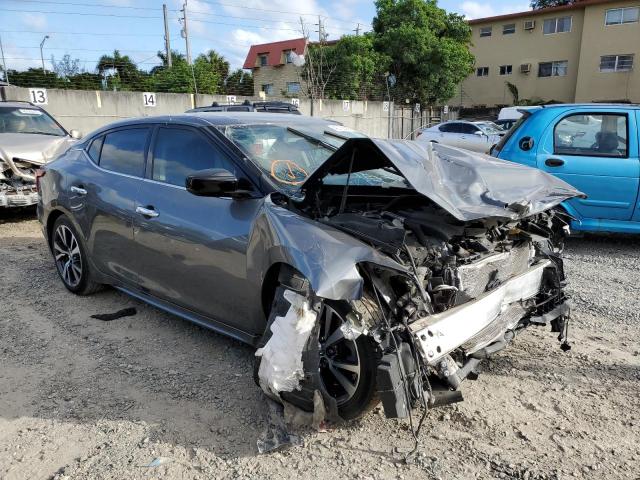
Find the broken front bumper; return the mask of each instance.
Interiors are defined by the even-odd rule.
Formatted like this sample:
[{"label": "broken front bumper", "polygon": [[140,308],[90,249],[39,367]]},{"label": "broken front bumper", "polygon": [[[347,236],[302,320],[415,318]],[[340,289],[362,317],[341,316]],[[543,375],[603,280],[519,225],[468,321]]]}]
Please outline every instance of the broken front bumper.
[{"label": "broken front bumper", "polygon": [[468,355],[504,338],[504,333],[515,328],[528,313],[523,302],[536,296],[540,291],[544,270],[552,265],[548,260],[533,265],[526,271],[510,279],[491,291],[485,293],[475,299],[441,313],[432,315],[414,322],[410,327],[424,361],[431,366],[435,365],[444,357],[454,350],[462,348]]},{"label": "broken front bumper", "polygon": [[32,205],[37,204],[38,200],[38,192],[32,192],[16,193],[12,192],[8,193],[0,192],[0,207],[23,207]]}]

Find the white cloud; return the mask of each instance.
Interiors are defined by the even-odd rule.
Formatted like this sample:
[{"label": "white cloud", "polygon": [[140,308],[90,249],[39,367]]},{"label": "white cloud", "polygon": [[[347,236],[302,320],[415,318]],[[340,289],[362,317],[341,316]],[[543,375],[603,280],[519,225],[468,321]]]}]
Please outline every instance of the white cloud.
[{"label": "white cloud", "polygon": [[526,11],[530,9],[529,3],[512,3],[496,8],[490,3],[471,1],[464,1],[460,8],[461,12],[465,15],[467,19],[474,19],[506,14]]},{"label": "white cloud", "polygon": [[21,20],[24,25],[30,28],[38,29],[39,30],[44,29],[47,25],[47,19],[45,15],[40,13],[22,13],[21,16]]}]

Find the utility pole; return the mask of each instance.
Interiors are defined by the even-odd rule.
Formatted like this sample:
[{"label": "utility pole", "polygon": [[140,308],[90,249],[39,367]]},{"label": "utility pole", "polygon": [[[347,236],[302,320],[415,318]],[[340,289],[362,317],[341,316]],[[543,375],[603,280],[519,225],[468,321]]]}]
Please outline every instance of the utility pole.
[{"label": "utility pole", "polygon": [[358,22],[356,29],[354,31],[356,34],[356,36],[359,36],[360,32],[360,25]]},{"label": "utility pole", "polygon": [[45,67],[43,53],[43,47],[45,42],[49,37],[50,36],[46,35],[40,44],[41,59],[42,63],[42,69],[44,74],[46,72]]},{"label": "utility pole", "polygon": [[170,41],[167,10],[166,4],[163,4],[164,27],[165,39],[165,48],[167,60],[167,65],[170,69],[172,66],[172,59]]},{"label": "utility pole", "polygon": [[186,49],[187,63],[192,66],[192,62],[191,53],[189,39],[188,30],[187,7],[187,0],[185,0],[182,11],[183,15],[182,21],[183,27],[181,34],[185,39]]},{"label": "utility pole", "polygon": [[4,74],[4,79],[8,85],[9,82],[8,72],[6,66],[6,65],[3,48],[1,36],[0,37],[0,54],[2,61],[3,70]]}]

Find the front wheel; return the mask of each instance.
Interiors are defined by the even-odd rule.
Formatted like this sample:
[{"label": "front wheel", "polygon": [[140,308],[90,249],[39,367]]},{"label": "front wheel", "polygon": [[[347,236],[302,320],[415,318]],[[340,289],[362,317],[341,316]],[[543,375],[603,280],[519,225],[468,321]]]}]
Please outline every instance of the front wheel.
[{"label": "front wheel", "polygon": [[[376,390],[376,375],[379,356],[377,344],[369,336],[361,335],[354,340],[346,339],[340,327],[347,321],[347,315],[354,313],[363,316],[364,323],[369,323],[377,310],[367,298],[350,303],[345,301],[323,301],[314,327],[302,355],[305,377],[300,383],[300,389],[292,392],[282,392],[281,397],[285,400],[306,411],[314,411],[313,396],[316,389],[320,390],[324,398],[330,400],[333,405],[327,405],[328,409],[335,408],[339,417],[344,420],[352,420],[363,416],[379,402]],[[271,316],[282,315],[282,309],[274,308]],[[260,367],[257,362],[256,373]]]}]

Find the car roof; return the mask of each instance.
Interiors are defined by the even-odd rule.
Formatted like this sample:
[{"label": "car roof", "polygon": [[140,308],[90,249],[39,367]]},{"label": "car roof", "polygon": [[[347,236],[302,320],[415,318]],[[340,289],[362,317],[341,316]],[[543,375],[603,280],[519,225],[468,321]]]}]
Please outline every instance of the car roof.
[{"label": "car roof", "polygon": [[92,137],[96,134],[115,128],[153,124],[169,124],[190,125],[198,127],[213,126],[266,124],[310,125],[316,125],[339,124],[337,122],[316,117],[301,116],[288,114],[253,112],[211,112],[198,111],[194,112],[172,115],[141,117],[118,121],[102,127],[92,133]]},{"label": "car roof", "polygon": [[626,108],[634,110],[640,110],[640,104],[616,103],[568,103],[566,104],[560,104],[542,105],[541,107],[544,109],[553,109],[560,108],[564,109],[571,108],[591,108],[595,109],[618,108]]},{"label": "car roof", "polygon": [[30,108],[42,110],[39,106],[27,101],[0,101],[0,107],[19,108]]}]

